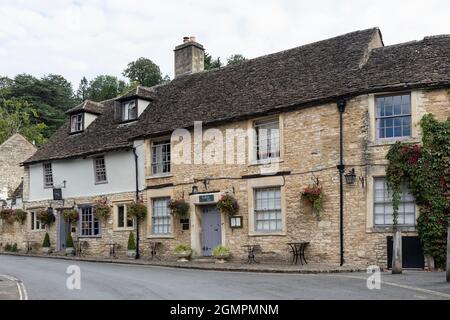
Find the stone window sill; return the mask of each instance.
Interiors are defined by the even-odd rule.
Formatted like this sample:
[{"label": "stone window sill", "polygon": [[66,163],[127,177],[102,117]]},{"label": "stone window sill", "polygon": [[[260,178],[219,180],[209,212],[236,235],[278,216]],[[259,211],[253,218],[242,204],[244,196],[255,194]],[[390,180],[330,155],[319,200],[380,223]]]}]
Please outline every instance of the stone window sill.
[{"label": "stone window sill", "polygon": [[405,138],[390,139],[380,140],[376,140],[368,143],[368,147],[372,147],[389,146],[394,144],[399,141],[403,143],[420,143],[421,141],[419,138],[415,137],[407,137]]},{"label": "stone window sill", "polygon": [[[393,227],[391,226],[375,226],[377,227],[372,227],[367,229],[366,232],[369,233],[393,233]],[[415,226],[398,226],[398,230],[399,230],[403,232],[416,232],[417,230]]]},{"label": "stone window sill", "polygon": [[274,236],[283,237],[288,235],[284,232],[270,232],[264,233],[258,232],[254,232],[247,235],[250,237],[255,237]]},{"label": "stone window sill", "polygon": [[146,176],[145,179],[148,180],[153,179],[170,178],[174,176],[171,174],[158,174],[160,175],[156,175]]},{"label": "stone window sill", "polygon": [[174,236],[172,235],[151,235],[146,237],[148,238],[146,239],[174,239]]},{"label": "stone window sill", "polygon": [[115,232],[120,232],[131,231],[135,231],[134,227],[128,227],[124,228],[126,227],[122,228],[117,227],[112,230]]}]

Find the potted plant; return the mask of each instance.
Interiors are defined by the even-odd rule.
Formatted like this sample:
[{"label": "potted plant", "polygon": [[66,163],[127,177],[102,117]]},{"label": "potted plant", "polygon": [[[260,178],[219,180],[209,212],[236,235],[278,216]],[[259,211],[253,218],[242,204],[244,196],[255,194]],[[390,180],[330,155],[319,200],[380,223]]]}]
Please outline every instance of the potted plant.
[{"label": "potted plant", "polygon": [[316,216],[318,220],[320,220],[320,216],[323,209],[324,194],[323,191],[322,187],[318,186],[319,185],[315,185],[313,186],[305,187],[301,195],[301,198],[312,206],[313,211]]},{"label": "potted plant", "polygon": [[171,209],[172,214],[176,214],[183,218],[187,216],[189,212],[189,204],[183,199],[182,199],[174,200],[176,199],[172,199],[168,202],[167,206],[170,210]]},{"label": "potted plant", "polygon": [[42,224],[50,226],[55,220],[55,216],[49,211],[51,210],[40,210],[37,214],[37,218]]},{"label": "potted plant", "polygon": [[65,251],[66,255],[74,255],[75,250],[74,249],[74,244],[73,239],[71,233],[69,233],[66,240],[66,246]]},{"label": "potted plant", "polygon": [[221,245],[219,245],[214,248],[212,253],[214,258],[216,259],[216,263],[225,263],[228,258],[230,257],[231,253],[229,248],[225,246]]},{"label": "potted plant", "polygon": [[109,217],[111,213],[111,209],[109,205],[108,206],[107,201],[106,199],[102,199],[104,200],[97,201],[94,211],[95,216],[97,219],[106,222]]},{"label": "potted plant", "polygon": [[178,259],[177,261],[180,262],[187,262],[192,253],[192,251],[190,245],[185,244],[181,244],[177,246],[174,251],[175,255]]},{"label": "potted plant", "polygon": [[66,209],[62,211],[62,218],[66,221],[71,224],[77,222],[79,218],[79,214],[77,210],[73,209]]},{"label": "potted plant", "polygon": [[11,248],[11,252],[18,252],[18,248],[17,243],[14,243]]},{"label": "potted plant", "polygon": [[147,207],[141,202],[134,202],[130,204],[129,204],[127,208],[127,212],[128,216],[135,218],[139,221],[141,221],[144,219],[145,219],[147,212]]},{"label": "potted plant", "polygon": [[42,253],[46,254],[50,254],[52,250],[51,249],[50,238],[48,233],[46,233],[43,241],[42,248]]},{"label": "potted plant", "polygon": [[136,245],[134,236],[133,232],[130,232],[128,240],[127,251],[127,257],[130,259],[135,259],[136,257]]},{"label": "potted plant", "polygon": [[230,216],[234,215],[238,212],[239,208],[238,203],[236,199],[232,194],[226,193],[227,194],[221,196],[217,204],[217,206],[221,212]]},{"label": "potted plant", "polygon": [[27,212],[23,210],[19,209],[16,209],[14,213],[15,221],[22,225],[23,225],[27,217]]}]

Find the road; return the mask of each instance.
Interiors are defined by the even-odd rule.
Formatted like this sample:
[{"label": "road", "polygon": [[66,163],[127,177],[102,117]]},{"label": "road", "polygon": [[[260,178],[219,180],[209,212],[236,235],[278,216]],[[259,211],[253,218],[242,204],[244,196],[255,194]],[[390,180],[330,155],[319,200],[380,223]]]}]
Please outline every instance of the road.
[{"label": "road", "polygon": [[[29,299],[210,299],[214,300],[231,299],[400,299],[450,299],[450,284],[445,282],[445,275],[441,272],[429,272],[407,271],[402,275],[381,274],[381,289],[369,290],[366,285],[367,273],[331,274],[270,274],[176,269],[161,267],[112,264],[61,260],[57,259],[0,255],[0,274],[16,278],[22,281]],[[66,274],[67,267],[74,264],[80,267],[81,275],[81,289],[69,290],[66,286],[66,280],[70,275]]]}]

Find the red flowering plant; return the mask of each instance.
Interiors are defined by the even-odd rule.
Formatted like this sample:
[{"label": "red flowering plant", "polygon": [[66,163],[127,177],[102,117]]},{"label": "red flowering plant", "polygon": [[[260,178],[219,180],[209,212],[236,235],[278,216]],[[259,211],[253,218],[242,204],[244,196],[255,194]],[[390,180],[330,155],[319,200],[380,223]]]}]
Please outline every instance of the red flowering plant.
[{"label": "red flowering plant", "polygon": [[238,212],[239,208],[238,203],[236,199],[233,195],[227,193],[223,195],[222,195],[219,200],[217,204],[217,206],[222,213],[227,214],[231,216],[235,215]]},{"label": "red flowering plant", "polygon": [[323,191],[322,187],[321,187],[317,185],[312,185],[314,186],[309,186],[305,188],[301,194],[301,198],[312,206],[313,211],[318,219],[320,219],[320,215],[323,209],[324,194]]},{"label": "red flowering plant", "polygon": [[111,212],[111,208],[108,204],[106,199],[102,199],[97,201],[95,207],[94,211],[95,217],[99,220],[101,220],[106,221],[109,217]]}]

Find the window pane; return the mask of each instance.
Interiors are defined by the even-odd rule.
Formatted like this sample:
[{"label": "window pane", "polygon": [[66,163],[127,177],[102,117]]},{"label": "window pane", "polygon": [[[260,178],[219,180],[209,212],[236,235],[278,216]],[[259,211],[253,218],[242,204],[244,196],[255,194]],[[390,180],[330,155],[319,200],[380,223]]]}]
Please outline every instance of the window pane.
[{"label": "window pane", "polygon": [[280,188],[266,188],[262,189],[255,189],[255,225],[256,231],[262,231],[266,232],[281,231],[282,229],[281,197]]},{"label": "window pane", "polygon": [[255,145],[256,149],[256,156],[257,160],[262,160],[275,158],[279,158],[280,154],[279,122],[278,118],[274,119],[269,119],[255,122],[254,126],[256,134],[256,141]]},{"label": "window pane", "polygon": [[410,136],[411,117],[410,112],[411,108],[410,103],[410,95],[396,95],[388,97],[376,97],[376,126],[377,138],[395,138],[399,137]]},{"label": "window pane", "polygon": [[124,222],[125,218],[125,210],[124,205],[121,205],[117,207],[118,211],[118,226],[119,228],[123,228],[125,226]]},{"label": "window pane", "polygon": [[95,179],[96,183],[106,182],[107,180],[106,171],[105,160],[103,156],[102,156],[94,159],[95,173]]},{"label": "window pane", "polygon": [[161,198],[157,199],[152,199],[152,234],[156,235],[159,234],[171,234],[171,225],[170,212],[167,206],[168,202],[171,198]]},{"label": "window pane", "polygon": [[165,140],[167,141],[154,142],[152,146],[152,170],[153,174],[168,173],[170,172],[170,162],[171,158],[170,153],[170,140]]}]

